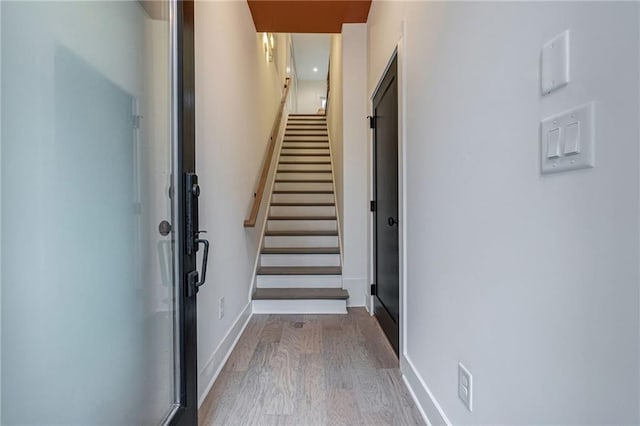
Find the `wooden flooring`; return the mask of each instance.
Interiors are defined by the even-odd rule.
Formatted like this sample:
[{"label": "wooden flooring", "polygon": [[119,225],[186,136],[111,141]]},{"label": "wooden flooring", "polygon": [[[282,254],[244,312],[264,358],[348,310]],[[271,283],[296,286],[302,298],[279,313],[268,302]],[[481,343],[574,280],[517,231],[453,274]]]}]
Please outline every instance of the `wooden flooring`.
[{"label": "wooden flooring", "polygon": [[363,308],[354,308],[346,315],[254,315],[244,332],[199,412],[199,425],[412,425],[424,423],[403,382],[398,367],[398,361],[376,322]]}]

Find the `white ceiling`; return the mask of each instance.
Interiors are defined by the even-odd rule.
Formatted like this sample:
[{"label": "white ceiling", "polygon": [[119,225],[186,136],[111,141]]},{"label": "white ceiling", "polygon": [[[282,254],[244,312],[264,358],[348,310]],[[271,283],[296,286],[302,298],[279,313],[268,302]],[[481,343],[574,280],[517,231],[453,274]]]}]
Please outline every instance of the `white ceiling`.
[{"label": "white ceiling", "polygon": [[[292,34],[293,51],[295,62],[295,71],[299,80],[326,80],[328,72],[328,67],[330,48],[330,34]],[[312,71],[314,68],[318,68],[317,72]]]}]

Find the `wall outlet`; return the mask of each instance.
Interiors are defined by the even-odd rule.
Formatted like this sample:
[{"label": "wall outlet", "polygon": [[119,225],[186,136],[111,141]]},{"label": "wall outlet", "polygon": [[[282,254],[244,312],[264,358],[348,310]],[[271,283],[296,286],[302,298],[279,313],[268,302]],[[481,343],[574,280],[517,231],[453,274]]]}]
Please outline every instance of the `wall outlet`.
[{"label": "wall outlet", "polygon": [[218,308],[218,319],[222,319],[224,316],[224,297],[222,297],[219,299]]},{"label": "wall outlet", "polygon": [[470,412],[472,409],[472,401],[473,403],[472,394],[472,375],[468,369],[460,362],[458,365],[458,395],[461,400]]}]

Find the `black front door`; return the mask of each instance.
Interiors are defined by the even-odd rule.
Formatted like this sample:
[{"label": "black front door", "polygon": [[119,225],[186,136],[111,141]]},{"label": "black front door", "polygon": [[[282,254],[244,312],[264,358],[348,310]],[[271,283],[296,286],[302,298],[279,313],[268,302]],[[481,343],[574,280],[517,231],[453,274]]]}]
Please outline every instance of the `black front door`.
[{"label": "black front door", "polygon": [[375,208],[374,213],[374,279],[375,284],[374,313],[397,354],[399,350],[399,242],[398,219],[398,103],[397,80],[397,56],[392,62],[373,98],[373,136],[374,146],[373,159]]}]

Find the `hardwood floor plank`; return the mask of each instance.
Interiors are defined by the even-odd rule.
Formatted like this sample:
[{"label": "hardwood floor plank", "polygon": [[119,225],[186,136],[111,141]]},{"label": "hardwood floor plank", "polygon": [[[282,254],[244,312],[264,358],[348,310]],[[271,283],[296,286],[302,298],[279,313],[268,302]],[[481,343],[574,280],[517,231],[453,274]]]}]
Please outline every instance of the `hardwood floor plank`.
[{"label": "hardwood floor plank", "polygon": [[382,381],[382,386],[388,389],[388,394],[392,401],[394,416],[397,418],[398,424],[409,425],[423,425],[425,424],[407,389],[402,380],[401,375],[398,369],[383,369],[379,370]]},{"label": "hardwood floor plank", "polygon": [[265,396],[269,387],[270,378],[268,368],[270,361],[277,349],[278,343],[260,343],[255,348],[247,369],[240,384],[238,389],[235,393],[234,404],[225,420],[220,422],[216,418],[213,424],[233,424],[237,421],[241,424],[259,424],[260,419],[265,415],[265,405],[270,402],[265,400]]},{"label": "hardwood floor plank", "polygon": [[369,318],[358,316],[355,321],[358,331],[362,338],[363,347],[366,349],[370,358],[374,364],[375,368],[399,368],[399,363],[394,351],[376,320],[371,321],[370,316]]},{"label": "hardwood floor plank", "polygon": [[374,426],[393,426],[397,425],[392,412],[387,410],[379,410],[381,411],[362,413],[363,425]]},{"label": "hardwood floor plank", "polygon": [[300,367],[302,372],[302,388],[297,397],[297,408],[292,420],[296,425],[325,425],[327,420],[326,387],[324,377],[324,364],[321,354],[320,353],[302,355]]},{"label": "hardwood floor plank", "polygon": [[200,410],[199,425],[370,425],[424,425],[423,420],[402,380],[395,355],[374,318],[363,309],[350,308],[347,315],[254,315]]},{"label": "hardwood floor plank", "polygon": [[247,371],[249,363],[260,340],[260,336],[268,318],[268,315],[255,315],[251,320],[245,329],[232,353],[229,358],[224,368],[233,371]]},{"label": "hardwood floor plank", "polygon": [[362,424],[362,418],[356,402],[355,395],[351,389],[329,389],[327,399],[327,425],[351,425]]},{"label": "hardwood floor plank", "polygon": [[291,420],[290,416],[282,415],[263,415],[260,420],[259,425],[270,426],[287,426],[293,424]]},{"label": "hardwood floor plank", "polygon": [[269,366],[267,370],[268,378],[268,385],[265,397],[264,413],[270,415],[290,415],[294,413],[296,408],[296,398],[302,386],[301,384],[302,380],[300,366],[299,337],[289,331],[294,327],[288,322],[283,325],[282,335],[275,352],[269,361]]},{"label": "hardwood floor plank", "polygon": [[384,383],[379,376],[378,370],[374,369],[360,369],[353,372],[354,386],[354,391],[359,408],[361,413],[377,413],[386,409],[389,410],[393,403],[387,394],[387,390],[382,385]]},{"label": "hardwood floor plank", "polygon": [[207,397],[203,403],[199,411],[199,426],[206,426],[214,424],[216,419],[223,421],[227,419],[229,412],[235,403],[235,395],[238,390],[245,373],[223,370],[218,377]]},{"label": "hardwood floor plank", "polygon": [[351,389],[353,386],[350,358],[348,352],[349,341],[345,339],[344,333],[340,327],[334,327],[331,320],[328,325],[323,323],[322,334],[322,352],[325,368],[325,378],[328,389]]},{"label": "hardwood floor plank", "polygon": [[263,329],[260,336],[260,343],[279,343],[282,334],[283,324],[283,320],[277,315],[269,315],[266,321]]},{"label": "hardwood floor plank", "polygon": [[300,343],[301,345],[300,350],[302,354],[321,354],[322,346],[322,325],[321,320],[307,315],[303,319],[303,327],[299,329],[300,337]]}]

